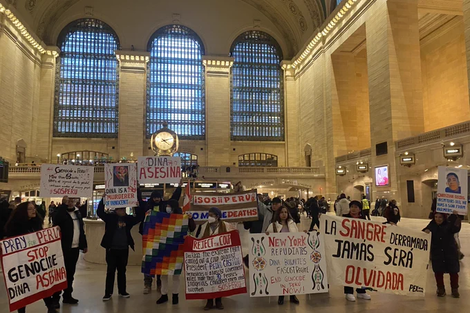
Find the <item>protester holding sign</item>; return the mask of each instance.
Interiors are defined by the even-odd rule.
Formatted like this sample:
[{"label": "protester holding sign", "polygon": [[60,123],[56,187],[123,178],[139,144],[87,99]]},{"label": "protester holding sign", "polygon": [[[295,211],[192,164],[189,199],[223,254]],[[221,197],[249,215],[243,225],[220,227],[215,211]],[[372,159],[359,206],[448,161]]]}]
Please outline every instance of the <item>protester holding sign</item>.
[{"label": "protester holding sign", "polygon": [[[344,217],[353,218],[366,219],[362,212],[362,203],[358,201],[354,200],[349,203],[349,207],[350,209],[349,214],[344,215]],[[357,300],[354,296],[354,291],[353,287],[349,287],[345,286],[344,288],[344,292],[348,301],[354,302]],[[365,289],[363,288],[358,288],[357,290],[356,288],[357,296],[359,299],[370,300],[371,296],[367,294]]]},{"label": "protester holding sign", "polygon": [[[226,233],[231,230],[230,228],[230,224],[221,220],[222,214],[221,210],[215,207],[209,208],[209,216],[207,222],[199,226],[196,236],[198,238],[206,238],[214,235]],[[222,298],[215,298],[215,307],[220,310],[224,309],[222,302]],[[214,306],[214,299],[208,299],[204,310],[211,310]]]},{"label": "protester holding sign", "polygon": [[128,261],[129,252],[128,247],[130,246],[134,251],[134,241],[131,234],[132,227],[140,222],[144,213],[139,207],[136,216],[126,215],[126,208],[118,208],[108,214],[104,212],[105,207],[103,198],[98,205],[97,214],[105,223],[105,233],[101,242],[101,246],[106,249],[106,257],[107,269],[105,293],[102,301],[109,301],[113,293],[115,276],[117,269],[119,295],[124,298],[130,297],[126,290],[126,268]]},{"label": "protester holding sign", "polygon": [[[137,195],[140,208],[144,210],[144,212],[151,210],[162,212],[166,212],[166,207],[167,201],[164,201],[161,191],[156,190],[152,192],[150,198],[146,203],[142,198],[142,196],[140,188],[138,188]],[[153,276],[145,275],[144,273],[144,288],[143,293],[146,294],[150,293],[153,280]],[[181,196],[182,191],[181,184],[181,180],[178,186],[173,193],[171,199],[178,201]],[[145,214],[142,218],[141,223],[139,226],[139,232],[142,236],[143,232]],[[161,286],[161,281],[159,276],[157,276],[157,286]]]},{"label": "protester holding sign", "polygon": [[[155,303],[160,304],[168,302],[168,295],[169,279],[168,275],[161,275],[161,298]],[[178,304],[179,300],[179,296],[180,276],[182,275],[172,275],[172,304],[174,305]],[[171,214],[183,214],[183,212],[179,205],[178,201],[172,199],[168,201],[166,208],[166,213]],[[196,228],[196,225],[190,214],[188,214],[189,219],[188,226],[189,232],[193,232]],[[183,247],[180,248],[183,249]]]},{"label": "protester holding sign", "polygon": [[[274,217],[274,221],[268,227],[265,234],[269,235],[269,233],[276,233],[299,232],[296,224],[286,207],[282,207],[281,209],[277,211]],[[292,303],[299,304],[299,300],[295,295],[291,295],[290,300]],[[284,296],[279,296],[278,301],[279,306],[284,304]]]},{"label": "protester holding sign", "polygon": [[454,234],[459,232],[461,228],[461,221],[456,212],[449,217],[445,214],[437,212],[434,216],[434,218],[423,231],[427,233],[432,233],[431,246],[431,259],[437,285],[437,296],[442,297],[446,295],[443,277],[445,273],[449,273],[451,281],[452,295],[455,299],[460,297],[458,289],[459,274],[460,268],[458,250],[456,242],[454,238]]},{"label": "protester holding sign", "polygon": [[[72,297],[74,276],[79,256],[79,250],[83,251],[83,253],[87,253],[88,249],[83,220],[79,210],[75,205],[76,203],[74,199],[66,197],[63,197],[63,203],[67,203],[59,207],[53,217],[53,224],[60,227],[62,236],[62,247],[67,276],[68,287],[64,290],[63,297],[63,303],[72,304],[76,304],[80,301]],[[61,292],[60,291],[53,296],[57,307],[60,299]]]},{"label": "protester holding sign", "polygon": [[[26,202],[18,205],[12,214],[5,226],[5,233],[6,237],[15,237],[42,230],[43,220],[36,212],[36,206],[31,202]],[[43,299],[49,313],[56,313],[52,297],[47,297]],[[18,309],[18,313],[25,313],[27,308],[23,307],[23,308]]]}]

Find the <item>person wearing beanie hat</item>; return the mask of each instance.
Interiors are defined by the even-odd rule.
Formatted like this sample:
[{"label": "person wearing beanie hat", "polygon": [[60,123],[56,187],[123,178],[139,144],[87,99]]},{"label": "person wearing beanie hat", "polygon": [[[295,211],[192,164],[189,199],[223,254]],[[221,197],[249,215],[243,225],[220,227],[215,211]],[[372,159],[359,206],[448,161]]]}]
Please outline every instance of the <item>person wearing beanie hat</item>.
[{"label": "person wearing beanie hat", "polygon": [[[349,203],[349,213],[345,215],[344,214],[343,217],[350,218],[365,219],[365,218],[362,213],[362,204],[360,201],[354,200]],[[353,302],[357,301],[353,293],[354,291],[353,287],[344,286],[344,290],[345,296],[347,301]],[[356,289],[358,299],[370,300],[371,296],[367,294],[365,289],[361,288],[357,288],[359,289]]]},{"label": "person wearing beanie hat", "polygon": [[[162,304],[168,302],[169,298],[168,299],[169,283],[169,275],[160,275],[161,283],[161,296],[156,302],[156,304]],[[175,305],[179,303],[179,293],[180,279],[180,275],[172,275],[172,284],[171,288],[172,292],[172,304]],[[180,207],[178,201],[174,199],[169,199],[167,203],[165,210],[166,214],[183,214],[183,210]],[[187,214],[189,218],[188,225],[189,232],[193,232],[196,228],[195,222],[193,219],[191,214]]]},{"label": "person wearing beanie hat", "polygon": [[[164,200],[162,192],[158,190],[153,191],[147,202],[142,199],[142,194],[140,188],[138,188],[137,195],[139,203],[139,207],[146,212],[149,210],[156,210],[160,212],[166,212],[167,201]],[[153,279],[153,276],[144,275],[144,288],[143,293],[146,294],[150,293]],[[174,200],[179,201],[182,193],[182,179],[171,196],[170,200]],[[142,236],[143,233],[145,216],[145,213],[139,226],[139,232]],[[157,287],[161,286],[160,276],[157,276]]]},{"label": "person wearing beanie hat", "polygon": [[[230,224],[221,220],[222,217],[222,213],[220,209],[216,207],[211,207],[208,212],[208,218],[207,222],[199,226],[196,235],[197,238],[206,238],[215,235],[226,233],[232,230]],[[215,307],[220,310],[224,309],[222,302],[222,298],[215,298]],[[211,310],[214,306],[214,299],[208,299],[204,310]]]}]

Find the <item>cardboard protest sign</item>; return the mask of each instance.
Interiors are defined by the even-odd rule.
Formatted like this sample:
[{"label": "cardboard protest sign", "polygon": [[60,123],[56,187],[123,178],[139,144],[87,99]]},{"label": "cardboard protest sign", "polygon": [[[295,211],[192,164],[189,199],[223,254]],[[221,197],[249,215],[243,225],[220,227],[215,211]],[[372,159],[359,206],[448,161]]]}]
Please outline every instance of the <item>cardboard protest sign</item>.
[{"label": "cardboard protest sign", "polygon": [[143,248],[142,273],[149,275],[177,275],[181,274],[183,263],[183,250],[184,238],[188,232],[188,216],[180,214],[171,214],[159,212],[151,209],[147,214],[144,221],[143,236],[142,238]]},{"label": "cardboard protest sign", "polygon": [[239,294],[247,293],[240,237],[238,231],[232,231],[227,233],[221,234],[198,240],[192,237],[187,237],[184,246],[184,259],[186,291],[186,299],[190,300],[207,299],[212,299],[222,297],[226,297]]},{"label": "cardboard protest sign", "polygon": [[290,295],[324,293],[328,292],[328,286],[327,271],[325,253],[325,244],[322,235],[317,232],[312,232],[308,234],[302,233],[273,233],[268,235],[262,234],[251,234],[251,246],[249,259],[250,273],[250,297],[256,297],[277,296]]},{"label": "cardboard protest sign", "polygon": [[459,215],[467,215],[468,183],[468,171],[464,169],[451,168],[445,167],[438,167],[438,191],[437,196],[436,211],[444,213],[451,214],[455,211],[457,211]]},{"label": "cardboard protest sign", "polygon": [[325,242],[329,282],[333,284],[358,288],[364,287],[382,292],[403,295],[417,295],[424,296],[426,286],[427,268],[431,244],[431,235],[423,232],[360,219],[352,219],[326,215],[322,215],[320,219],[320,228],[323,234]]},{"label": "cardboard protest sign", "polygon": [[53,227],[21,236],[11,238],[0,241],[2,270],[9,302],[10,311],[14,311],[27,305],[44,298],[51,296],[55,293],[66,288],[67,284],[66,270],[64,264],[60,236],[60,231],[58,227]]},{"label": "cardboard protest sign", "polygon": [[119,163],[117,164],[105,164],[105,183],[106,189],[105,206],[108,208],[131,207],[138,206],[137,191],[137,165],[134,163]]},{"label": "cardboard protest sign", "polygon": [[179,183],[181,179],[181,158],[177,157],[161,156],[151,156],[147,157],[138,157],[139,183],[143,184],[148,183]]},{"label": "cardboard protest sign", "polygon": [[256,190],[253,190],[244,192],[227,194],[228,193],[199,193],[192,195],[190,211],[188,212],[192,214],[195,223],[202,223],[206,221],[208,217],[208,210],[212,207],[217,207],[222,211],[222,215],[221,219],[228,222],[234,222],[253,221],[258,220],[258,207]]},{"label": "cardboard protest sign", "polygon": [[58,164],[41,164],[41,197],[61,197],[66,196],[91,198],[93,189],[94,167],[90,166],[60,165]]}]

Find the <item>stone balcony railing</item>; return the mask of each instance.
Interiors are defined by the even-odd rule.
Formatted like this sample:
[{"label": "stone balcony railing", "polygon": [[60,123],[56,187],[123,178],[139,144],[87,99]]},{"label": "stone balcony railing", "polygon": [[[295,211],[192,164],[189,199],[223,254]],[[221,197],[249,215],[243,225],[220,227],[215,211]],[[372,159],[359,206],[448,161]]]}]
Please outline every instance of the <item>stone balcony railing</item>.
[{"label": "stone balcony railing", "polygon": [[[317,167],[245,167],[223,166],[221,167],[199,167],[198,172],[198,177],[203,177],[207,179],[216,179],[239,178],[247,177],[254,178],[277,177],[314,178],[325,178],[325,172],[323,168]],[[28,178],[33,179],[40,179],[40,164],[19,164],[9,168],[9,175],[10,179],[24,179]],[[94,165],[95,180],[104,180],[104,165]]]}]

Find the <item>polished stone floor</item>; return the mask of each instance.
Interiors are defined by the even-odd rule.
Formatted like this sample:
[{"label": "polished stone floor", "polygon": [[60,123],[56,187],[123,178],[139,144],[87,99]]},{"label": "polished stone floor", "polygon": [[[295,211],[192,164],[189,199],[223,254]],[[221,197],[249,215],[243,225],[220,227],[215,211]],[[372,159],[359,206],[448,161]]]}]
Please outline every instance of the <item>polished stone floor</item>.
[{"label": "polished stone floor", "polygon": [[[421,312],[463,312],[468,313],[470,309],[470,224],[464,223],[460,236],[463,253],[468,256],[462,260],[460,276],[461,298],[456,300],[450,296],[442,298],[436,298],[434,291],[435,282],[432,271],[428,271],[427,287],[429,291],[425,297],[420,299],[384,294],[372,293],[372,301],[360,300],[354,303],[349,303],[344,299],[342,287],[333,286],[328,294],[309,296],[299,296],[300,305],[292,305],[288,302],[283,306],[277,306],[277,297],[251,299],[247,294],[224,299],[225,312],[243,312],[272,313],[289,311],[290,312],[310,312],[317,311],[340,313],[358,313],[362,312],[379,313],[392,312],[396,313]],[[146,295],[142,294],[143,281],[139,266],[128,267],[128,273],[127,277],[128,291],[132,296],[128,299],[119,298],[115,296],[108,302],[101,302],[104,294],[105,266],[86,263],[81,257],[79,263],[74,286],[74,296],[80,300],[79,305],[63,305],[60,311],[65,313],[124,312],[138,312],[145,313],[166,311],[167,312],[203,312],[204,301],[184,301],[184,287],[181,285],[181,297],[179,305],[175,306],[168,303],[156,306],[155,301],[159,298],[159,293],[153,290],[151,294]],[[428,220],[403,219],[399,226],[416,229],[421,229],[428,224]],[[0,313],[9,313],[4,285],[3,282],[0,286]],[[43,302],[39,301],[27,307],[27,312],[46,312]],[[248,237],[246,231],[242,231],[242,236],[245,242]],[[301,224],[307,228],[309,221],[305,218]],[[445,281],[448,285],[448,276]]]}]

